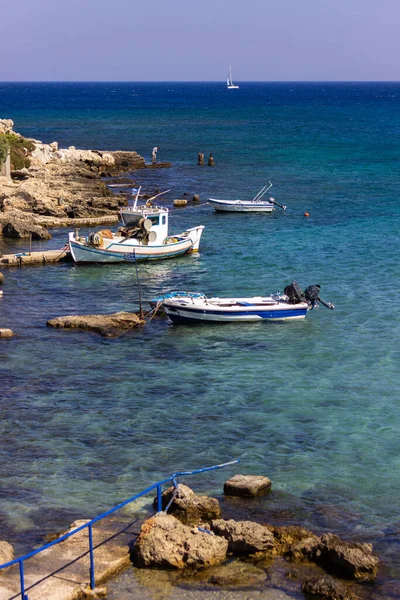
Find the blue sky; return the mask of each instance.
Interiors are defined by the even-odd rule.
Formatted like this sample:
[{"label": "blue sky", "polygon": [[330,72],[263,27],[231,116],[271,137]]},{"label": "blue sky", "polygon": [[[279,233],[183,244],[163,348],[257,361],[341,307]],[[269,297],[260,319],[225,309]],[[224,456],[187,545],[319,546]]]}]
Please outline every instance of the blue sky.
[{"label": "blue sky", "polygon": [[19,0],[15,2],[2,0],[2,18],[0,24],[0,81],[218,81],[226,79],[229,63],[236,81],[399,81],[400,73],[400,0],[113,0],[107,3],[93,0]]}]

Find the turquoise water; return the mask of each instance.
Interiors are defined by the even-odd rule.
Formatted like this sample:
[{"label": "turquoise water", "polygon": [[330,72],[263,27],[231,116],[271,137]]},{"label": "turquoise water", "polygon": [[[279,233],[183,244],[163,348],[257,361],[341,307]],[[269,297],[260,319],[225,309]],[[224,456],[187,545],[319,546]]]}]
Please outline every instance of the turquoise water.
[{"label": "turquoise water", "polygon": [[[1,401],[0,446],[0,537],[17,541],[22,550],[47,531],[63,527],[77,517],[94,516],[175,470],[201,467],[240,457],[240,467],[195,479],[196,489],[219,494],[224,480],[235,471],[268,475],[288,506],[304,507],[309,526],[325,527],[318,517],[321,506],[344,515],[335,522],[336,532],[376,542],[396,579],[400,574],[397,556],[400,500],[399,410],[399,310],[398,306],[399,160],[396,140],[400,127],[400,84],[248,84],[233,94],[214,84],[0,84],[0,116],[14,119],[16,131],[48,142],[104,149],[135,149],[149,159],[152,146],[160,145],[159,160],[172,160],[172,169],[137,173],[134,180],[152,189],[173,189],[166,204],[183,193],[219,197],[251,197],[271,178],[274,198],[289,208],[269,215],[222,215],[205,204],[172,212],[172,231],[204,223],[200,255],[139,266],[142,297],[148,299],[170,289],[188,289],[216,295],[258,295],[281,290],[294,279],[303,287],[319,282],[323,299],[335,303],[335,312],[321,308],[309,314],[304,322],[190,327],[174,327],[166,320],[154,320],[139,331],[132,331],[112,340],[87,333],[47,329],[46,320],[59,315],[137,309],[138,293],[133,266],[65,265],[5,270],[0,325],[13,328],[17,336],[0,344]],[[63,247],[67,234],[56,230],[53,239],[33,247]],[[197,152],[213,153],[216,167],[197,167]],[[2,240],[0,251],[22,250],[27,245]]]}]

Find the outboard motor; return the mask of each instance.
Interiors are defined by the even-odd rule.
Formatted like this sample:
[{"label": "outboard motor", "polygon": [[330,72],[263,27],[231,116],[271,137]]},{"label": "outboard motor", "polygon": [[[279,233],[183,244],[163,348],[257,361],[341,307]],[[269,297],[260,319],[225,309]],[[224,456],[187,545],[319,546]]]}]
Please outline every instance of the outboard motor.
[{"label": "outboard motor", "polygon": [[289,303],[292,304],[297,304],[305,301],[306,299],[304,293],[298,284],[294,281],[289,285],[284,288],[284,293],[289,299]]},{"label": "outboard motor", "polygon": [[327,309],[334,310],[334,306],[331,302],[327,303],[322,300],[319,296],[321,286],[318,284],[314,284],[316,285],[311,285],[306,288],[305,293],[305,297],[307,301],[311,306],[311,311],[314,307],[318,307],[318,302],[324,305]]}]

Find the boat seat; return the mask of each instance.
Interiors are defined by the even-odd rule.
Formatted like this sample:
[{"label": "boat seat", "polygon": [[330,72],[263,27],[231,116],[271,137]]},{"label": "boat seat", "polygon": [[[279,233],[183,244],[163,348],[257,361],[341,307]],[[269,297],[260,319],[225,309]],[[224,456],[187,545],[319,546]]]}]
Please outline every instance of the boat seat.
[{"label": "boat seat", "polygon": [[244,301],[241,301],[236,303],[239,305],[242,306],[254,306],[254,303],[252,303]]}]

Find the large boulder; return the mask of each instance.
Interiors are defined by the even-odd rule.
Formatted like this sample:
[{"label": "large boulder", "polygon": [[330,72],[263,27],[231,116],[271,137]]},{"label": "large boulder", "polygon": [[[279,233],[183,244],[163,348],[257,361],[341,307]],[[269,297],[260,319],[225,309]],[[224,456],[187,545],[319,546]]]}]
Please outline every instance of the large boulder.
[{"label": "large boulder", "polygon": [[265,495],[270,491],[272,483],[266,476],[246,475],[237,474],[224,483],[224,495],[247,497],[253,497]]},{"label": "large boulder", "polygon": [[[221,514],[221,510],[220,505],[217,499],[205,496],[197,496],[191,488],[183,484],[179,484],[176,488],[172,486],[163,492],[162,497],[162,509],[165,510],[168,504],[171,503],[168,509],[169,514],[171,514],[181,521],[184,525],[196,525],[203,522],[207,522],[213,519],[218,519]],[[157,500],[155,498],[154,505],[156,507]]]},{"label": "large boulder", "polygon": [[228,542],[229,551],[236,555],[242,556],[262,552],[270,552],[274,550],[274,536],[271,530],[266,526],[250,521],[221,520],[213,520],[211,524],[211,529],[216,535],[224,537]]},{"label": "large boulder", "polygon": [[99,333],[105,337],[113,337],[123,332],[145,323],[136,313],[120,312],[103,315],[77,315],[63,316],[48,320],[46,325],[54,328],[81,329]]},{"label": "large boulder", "polygon": [[100,153],[89,150],[83,150],[77,149],[73,146],[71,146],[67,149],[61,149],[57,150],[54,154],[55,158],[59,160],[63,163],[69,163],[84,162],[90,165],[96,165],[98,166],[102,164],[102,159]]},{"label": "large boulder", "polygon": [[171,515],[162,512],[149,519],[142,525],[139,537],[136,541],[133,552],[133,559],[136,566],[143,567],[151,567],[173,569],[183,569],[187,567],[198,569],[205,569],[221,563],[226,557],[228,546],[228,542],[223,538],[201,531],[197,528],[190,528]]},{"label": "large boulder", "polygon": [[329,571],[333,571],[341,577],[355,579],[359,581],[371,581],[375,579],[378,571],[379,559],[373,552],[372,544],[362,543],[352,543],[341,540],[338,536],[329,533],[322,536],[314,553],[314,561],[324,567]]}]

